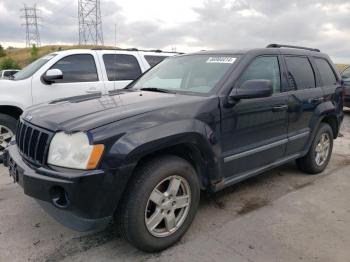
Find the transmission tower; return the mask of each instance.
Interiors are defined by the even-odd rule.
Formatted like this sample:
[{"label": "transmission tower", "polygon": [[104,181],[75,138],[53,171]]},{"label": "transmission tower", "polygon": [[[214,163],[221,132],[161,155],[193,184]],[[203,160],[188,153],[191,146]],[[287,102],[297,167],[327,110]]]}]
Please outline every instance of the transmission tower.
[{"label": "transmission tower", "polygon": [[22,17],[25,21],[24,25],[26,26],[26,47],[30,47],[35,44],[36,46],[40,46],[41,44],[38,26],[38,21],[40,18],[38,15],[38,10],[36,4],[32,7],[27,7],[25,4],[23,9],[21,9],[24,15]]},{"label": "transmission tower", "polygon": [[86,45],[90,44],[95,45],[104,45],[103,37],[102,24],[100,4],[100,0],[78,0],[78,6],[79,28],[79,45]]}]

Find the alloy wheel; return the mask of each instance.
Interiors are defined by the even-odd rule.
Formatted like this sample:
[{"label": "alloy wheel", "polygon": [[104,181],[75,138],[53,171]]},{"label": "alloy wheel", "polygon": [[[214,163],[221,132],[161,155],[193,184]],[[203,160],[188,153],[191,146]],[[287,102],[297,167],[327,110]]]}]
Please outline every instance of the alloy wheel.
[{"label": "alloy wheel", "polygon": [[187,181],[182,176],[170,176],[159,183],[153,190],[147,202],[145,213],[145,223],[148,230],[154,237],[166,237],[171,235],[179,229],[187,217],[191,203],[191,190]]},{"label": "alloy wheel", "polygon": [[8,145],[12,138],[14,134],[13,133],[8,127],[1,125],[0,126],[0,156],[2,155],[4,150]]},{"label": "alloy wheel", "polygon": [[315,161],[318,166],[322,166],[326,161],[328,157],[330,149],[330,138],[328,133],[323,133],[320,137],[315,149]]}]

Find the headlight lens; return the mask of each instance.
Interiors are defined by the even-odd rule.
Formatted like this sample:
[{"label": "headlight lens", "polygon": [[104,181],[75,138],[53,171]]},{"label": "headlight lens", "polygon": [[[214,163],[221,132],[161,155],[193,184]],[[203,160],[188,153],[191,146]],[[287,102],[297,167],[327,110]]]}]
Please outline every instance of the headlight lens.
[{"label": "headlight lens", "polygon": [[67,134],[63,132],[57,132],[54,136],[50,144],[49,152],[48,157],[48,164],[63,167],[78,169],[92,169],[96,168],[103,153],[104,149],[104,145],[90,145],[88,136],[84,133],[80,132],[71,134]]}]

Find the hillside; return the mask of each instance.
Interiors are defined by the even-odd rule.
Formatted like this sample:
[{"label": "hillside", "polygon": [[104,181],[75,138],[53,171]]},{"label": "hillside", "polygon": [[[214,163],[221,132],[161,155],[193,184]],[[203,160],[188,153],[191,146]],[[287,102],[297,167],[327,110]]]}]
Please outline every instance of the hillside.
[{"label": "hillside", "polygon": [[[32,48],[7,48],[6,51],[6,56],[0,58],[0,64],[4,59],[9,58],[13,60],[18,64],[21,69],[30,63],[36,58],[31,55]],[[38,53],[37,57],[40,57],[53,52],[62,50],[73,49],[82,49],[93,48],[96,46],[91,46],[71,45],[50,45],[46,46],[38,47]],[[108,46],[107,46],[104,48],[113,48]]]},{"label": "hillside", "polygon": [[[0,65],[3,60],[7,58],[14,60],[15,64],[16,62],[21,69],[37,58],[33,57],[32,57],[31,53],[32,49],[30,48],[10,48],[6,49],[6,56],[0,58]],[[75,49],[82,49],[93,48],[96,46],[91,46],[71,45],[49,45],[47,46],[43,46],[38,48],[38,53],[37,57],[40,57],[53,52],[62,50]],[[349,66],[350,65],[342,64],[337,64],[336,66],[340,72],[344,70],[345,68]],[[108,49],[114,47],[108,46],[103,47]],[[0,70],[2,69],[1,67]]]}]

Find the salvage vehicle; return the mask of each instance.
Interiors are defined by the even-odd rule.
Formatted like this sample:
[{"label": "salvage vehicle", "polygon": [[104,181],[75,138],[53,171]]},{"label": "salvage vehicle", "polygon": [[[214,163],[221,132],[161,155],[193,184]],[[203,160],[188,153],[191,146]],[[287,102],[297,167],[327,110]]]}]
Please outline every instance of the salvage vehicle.
[{"label": "salvage vehicle", "polygon": [[32,105],[60,98],[95,93],[100,93],[104,94],[111,90],[123,88],[141,75],[141,74],[167,57],[175,55],[179,53],[163,52],[161,50],[143,51],[135,49],[116,50],[90,49],[79,49],[75,50],[68,50],[56,52],[45,56],[35,61],[19,72],[9,80],[0,80],[0,163],[2,160],[2,153],[16,130],[17,121],[25,108]]},{"label": "salvage vehicle", "polygon": [[350,66],[349,66],[342,72],[341,73],[342,78],[345,88],[344,105],[344,106],[349,107],[350,107]]},{"label": "salvage vehicle", "polygon": [[147,252],[160,251],[174,244],[186,232],[194,218],[198,207],[201,191],[215,192],[268,170],[294,160],[302,171],[311,174],[318,174],[325,169],[331,157],[334,140],[338,135],[343,116],[343,88],[340,77],[328,56],[315,49],[274,44],[264,48],[245,51],[206,51],[169,58],[143,75],[124,89],[112,91],[107,95],[89,95],[57,100],[28,109],[21,117],[16,138],[5,151],[5,163],[12,178],[23,187],[24,193],[36,199],[47,212],[63,224],[77,230],[85,231],[104,227],[114,218],[122,236],[140,249]]}]

